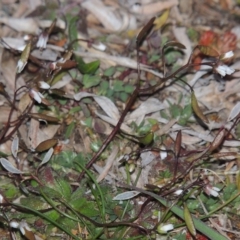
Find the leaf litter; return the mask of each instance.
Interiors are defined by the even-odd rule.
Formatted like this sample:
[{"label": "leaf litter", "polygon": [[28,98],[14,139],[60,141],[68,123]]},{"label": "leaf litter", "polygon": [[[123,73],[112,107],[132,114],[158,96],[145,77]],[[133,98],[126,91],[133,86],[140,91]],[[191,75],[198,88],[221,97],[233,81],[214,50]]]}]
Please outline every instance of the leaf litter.
[{"label": "leaf litter", "polygon": [[[57,235],[74,239],[120,239],[134,237],[145,239],[150,235],[157,238],[166,237],[177,239],[187,238],[204,239],[230,239],[239,238],[238,216],[239,194],[239,104],[238,81],[239,55],[237,20],[231,14],[238,16],[238,1],[221,1],[218,6],[205,1],[200,5],[191,1],[134,1],[89,0],[83,1],[40,3],[40,1],[16,2],[10,8],[10,2],[4,1],[0,4],[2,30],[0,34],[1,73],[0,106],[2,113],[0,118],[1,128],[0,137],[2,176],[2,199],[6,199],[8,205],[2,205],[4,212],[2,230],[8,233],[11,238],[16,235],[28,239],[51,239],[54,234],[54,225],[57,229]],[[51,207],[43,212],[29,208],[16,199],[24,198],[34,204],[33,197],[45,202]],[[228,224],[214,218],[227,213]],[[112,74],[103,74],[112,67],[116,68]],[[221,21],[219,12],[224,12],[226,17]],[[12,214],[11,208],[15,208],[17,215]],[[50,229],[43,233],[42,226]],[[202,15],[205,10],[210,14]],[[16,224],[10,224],[17,218]],[[226,211],[225,206],[232,210]]]}]

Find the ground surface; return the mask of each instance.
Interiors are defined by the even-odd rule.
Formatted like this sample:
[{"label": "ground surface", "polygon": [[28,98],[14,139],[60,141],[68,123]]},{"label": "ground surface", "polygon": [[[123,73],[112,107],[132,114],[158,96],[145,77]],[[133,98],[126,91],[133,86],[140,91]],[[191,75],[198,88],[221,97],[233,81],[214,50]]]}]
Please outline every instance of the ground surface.
[{"label": "ground surface", "polygon": [[0,221],[1,239],[190,239],[240,239],[240,233],[240,187],[239,160],[240,134],[239,73],[240,3],[236,0],[217,0],[213,1],[181,0],[158,1],[150,0],[135,1],[91,0],[60,1],[2,0],[0,4],[0,123],[1,129],[0,136],[1,170],[0,192],[1,210]]}]

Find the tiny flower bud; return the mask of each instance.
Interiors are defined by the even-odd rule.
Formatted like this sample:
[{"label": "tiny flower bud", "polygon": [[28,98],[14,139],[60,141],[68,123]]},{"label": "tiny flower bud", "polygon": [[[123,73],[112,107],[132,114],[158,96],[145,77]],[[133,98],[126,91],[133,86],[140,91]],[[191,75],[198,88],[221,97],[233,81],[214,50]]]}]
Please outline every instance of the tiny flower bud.
[{"label": "tiny flower bud", "polygon": [[29,95],[36,101],[39,103],[43,102],[42,101],[42,97],[43,99],[44,97],[41,93],[34,90],[35,89],[30,89],[29,91]]},{"label": "tiny flower bud", "polygon": [[163,234],[168,232],[169,231],[174,229],[174,228],[173,224],[162,225],[162,224],[158,226],[157,229],[157,230],[159,233],[163,233]]},{"label": "tiny flower bud", "polygon": [[50,85],[47,83],[43,81],[39,81],[38,84],[39,88],[44,89],[50,89]]}]

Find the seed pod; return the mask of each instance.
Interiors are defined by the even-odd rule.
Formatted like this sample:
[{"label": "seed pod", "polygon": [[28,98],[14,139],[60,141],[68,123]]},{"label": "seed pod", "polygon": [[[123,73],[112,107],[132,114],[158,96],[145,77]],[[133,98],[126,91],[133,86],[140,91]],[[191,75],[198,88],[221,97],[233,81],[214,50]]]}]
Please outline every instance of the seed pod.
[{"label": "seed pod", "polygon": [[220,130],[220,131],[215,138],[211,144],[209,148],[209,151],[212,152],[218,148],[222,143],[224,140],[226,132],[226,131],[224,128]]},{"label": "seed pod", "polygon": [[130,165],[129,163],[129,173],[133,173],[135,169],[135,164],[131,163]]},{"label": "seed pod", "polygon": [[35,119],[39,120],[43,120],[49,122],[55,123],[59,123],[59,119],[55,117],[49,116],[44,114],[38,113],[30,113],[29,116]]},{"label": "seed pod", "polygon": [[191,214],[186,204],[184,204],[184,217],[186,225],[190,233],[194,236],[196,236],[196,231],[193,221]]},{"label": "seed pod", "polygon": [[192,91],[191,98],[191,105],[194,112],[197,116],[198,117],[204,122],[206,123],[210,123],[209,122],[207,118],[203,113],[198,104],[194,91]]},{"label": "seed pod", "polygon": [[58,140],[56,139],[50,139],[46,140],[42,142],[36,147],[35,151],[38,152],[42,152],[47,150],[50,149],[50,148],[55,146],[58,142]]},{"label": "seed pod", "polygon": [[29,56],[31,48],[31,42],[29,42],[25,47],[21,55],[21,57],[18,62],[17,67],[17,73],[21,73],[21,72],[24,68],[28,61]]},{"label": "seed pod", "polygon": [[144,145],[148,145],[152,143],[154,135],[154,134],[152,131],[150,132],[144,136],[142,136],[138,138],[139,142],[143,144]]},{"label": "seed pod", "polygon": [[182,136],[181,131],[178,131],[176,139],[174,146],[174,149],[176,157],[180,157],[179,156],[181,149],[181,144]]}]

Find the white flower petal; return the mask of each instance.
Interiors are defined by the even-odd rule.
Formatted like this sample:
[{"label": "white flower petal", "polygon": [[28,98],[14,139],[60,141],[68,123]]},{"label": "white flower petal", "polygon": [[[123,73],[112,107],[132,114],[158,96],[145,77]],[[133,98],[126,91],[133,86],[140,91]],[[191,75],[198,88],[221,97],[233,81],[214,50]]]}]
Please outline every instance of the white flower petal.
[{"label": "white flower petal", "polygon": [[41,48],[42,49],[46,48],[47,43],[48,39],[48,35],[44,33],[42,33],[39,37],[38,41],[36,45],[37,48]]},{"label": "white flower petal", "polygon": [[10,227],[14,228],[18,228],[19,227],[19,223],[15,221],[11,221],[9,225],[10,225]]},{"label": "white flower petal", "polygon": [[233,51],[228,51],[230,52],[227,52],[223,55],[221,59],[227,59],[233,57],[234,55]]},{"label": "white flower petal", "polygon": [[226,65],[219,65],[216,69],[216,70],[221,76],[230,75],[235,72],[235,69],[233,69],[229,67]]},{"label": "white flower petal", "polygon": [[[218,197],[219,193],[218,193],[219,189],[214,187],[210,187],[208,186],[207,185],[206,190],[209,194],[210,195],[215,196],[213,197]],[[218,189],[218,190],[214,190],[217,189]]]},{"label": "white flower petal", "polygon": [[39,81],[38,84],[41,89],[50,89],[50,85],[47,83],[43,81]]},{"label": "white flower petal", "polygon": [[212,187],[213,190],[219,192],[221,190],[217,187]]},{"label": "white flower petal", "polygon": [[178,195],[182,194],[183,190],[181,189],[177,190],[173,193],[176,195]]},{"label": "white flower petal", "polygon": [[229,67],[227,69],[226,67],[226,72],[229,76],[230,75],[235,72],[235,69],[233,69]]},{"label": "white flower petal", "polygon": [[39,103],[41,103],[42,102],[41,97],[39,94],[40,93],[32,89],[30,89],[29,93],[32,98]]}]

